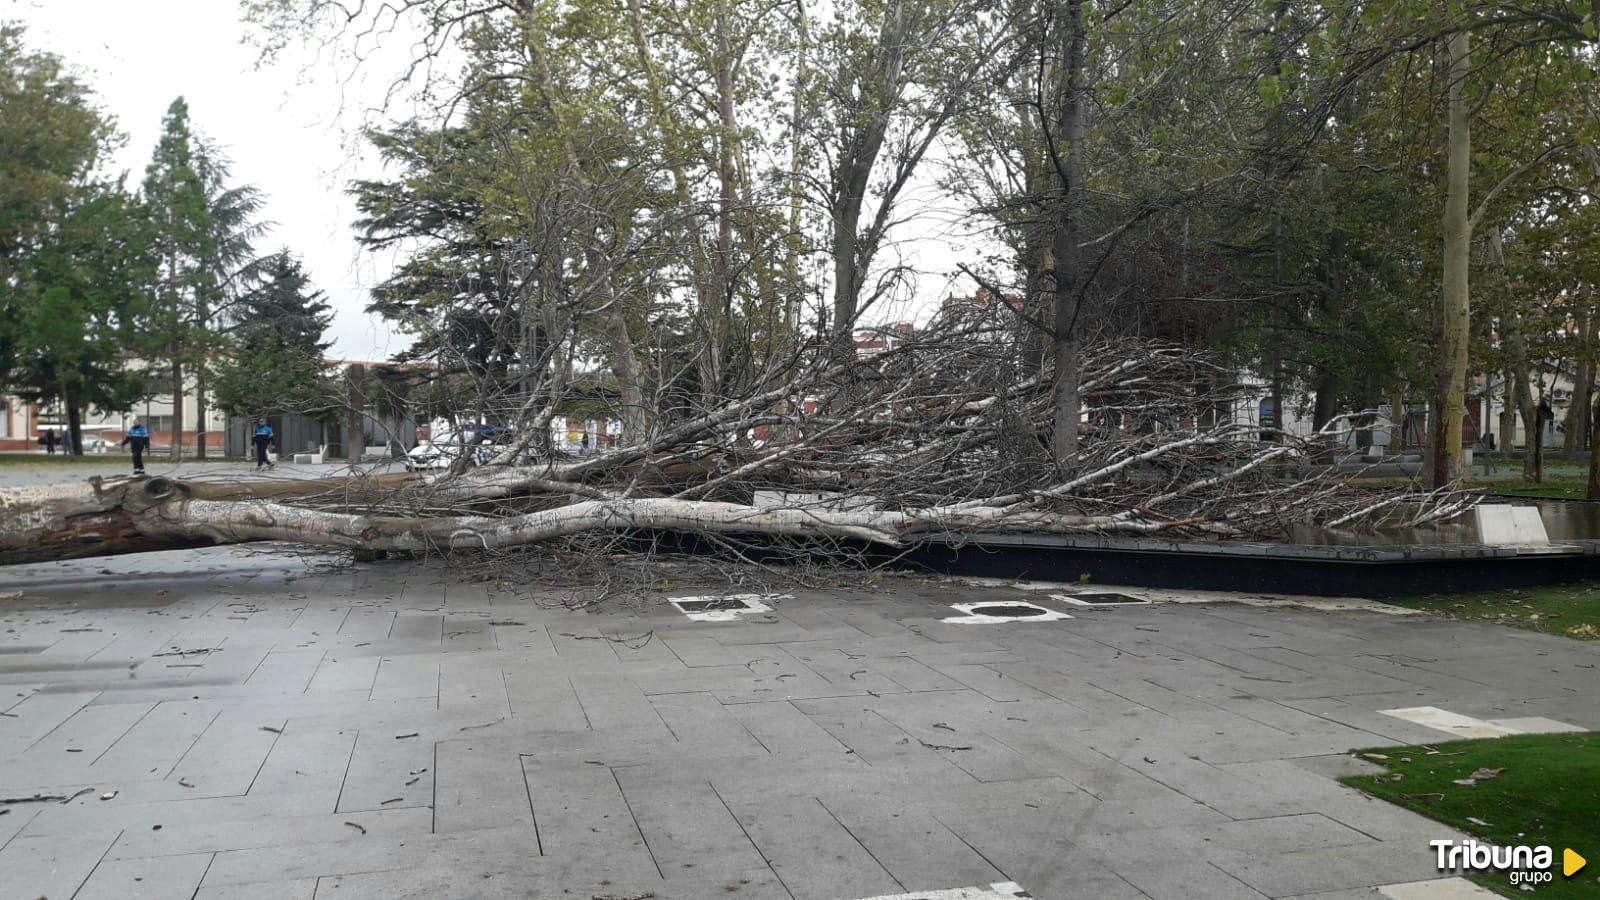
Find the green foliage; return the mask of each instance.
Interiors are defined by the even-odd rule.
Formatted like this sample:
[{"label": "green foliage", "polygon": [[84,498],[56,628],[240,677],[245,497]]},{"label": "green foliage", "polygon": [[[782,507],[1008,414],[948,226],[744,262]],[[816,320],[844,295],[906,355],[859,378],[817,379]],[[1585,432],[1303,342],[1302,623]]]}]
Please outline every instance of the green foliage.
[{"label": "green foliage", "polygon": [[31,316],[27,303],[41,292],[31,270],[37,255],[44,251],[98,162],[116,138],[112,123],[95,105],[90,90],[56,55],[27,50],[24,30],[18,25],[0,22],[0,388],[12,380],[25,320]]},{"label": "green foliage", "polygon": [[152,306],[143,331],[143,351],[152,359],[166,358],[182,366],[199,358],[204,349],[195,337],[204,320],[204,303],[217,287],[216,272],[207,264],[217,253],[205,183],[197,170],[196,147],[186,102],[181,97],[173,101],[163,119],[161,136],[146,170],[142,194],[153,232],[153,248],[160,260],[152,286]]},{"label": "green foliage", "polygon": [[94,180],[94,167],[116,137],[111,122],[95,108],[89,90],[53,55],[26,51],[20,27],[0,25],[0,385],[34,401],[64,401],[71,421],[87,406],[116,410],[134,398],[138,383],[124,369],[133,323],[145,307],[140,288],[149,276],[147,234],[135,204],[119,185]]},{"label": "green foliage", "polygon": [[61,399],[78,408],[92,406],[106,410],[124,409],[138,394],[138,381],[124,370],[126,350],[133,338],[134,325],[146,301],[139,288],[146,281],[151,264],[142,221],[134,214],[135,204],[117,185],[90,184],[79,189],[70,201],[63,218],[42,242],[19,286],[22,299],[18,343],[18,371],[12,376],[26,397],[42,400]]},{"label": "green foliage", "polygon": [[312,288],[301,264],[284,250],[261,262],[261,283],[243,294],[230,313],[229,344],[216,375],[216,397],[219,408],[250,418],[293,411],[331,421],[341,398],[323,355],[330,345],[323,337],[333,314],[322,293]]}]

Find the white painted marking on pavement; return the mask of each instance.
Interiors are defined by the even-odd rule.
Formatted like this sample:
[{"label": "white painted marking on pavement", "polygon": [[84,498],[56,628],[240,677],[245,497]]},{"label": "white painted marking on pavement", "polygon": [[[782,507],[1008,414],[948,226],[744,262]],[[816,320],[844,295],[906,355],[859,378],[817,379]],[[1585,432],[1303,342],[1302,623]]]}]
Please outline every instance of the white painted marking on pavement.
[{"label": "white painted marking on pavement", "polygon": [[[669,598],[670,602],[679,608],[689,620],[697,622],[735,622],[743,614],[758,612],[770,612],[772,608],[763,601],[779,601],[792,599],[792,595],[750,594],[733,594],[729,595],[690,596]],[[735,600],[743,603],[745,608],[724,610],[687,611],[682,608],[681,603],[711,601],[725,599]]]},{"label": "white painted marking on pavement", "polygon": [[1490,738],[1521,734],[1577,732],[1585,729],[1555,720],[1542,717],[1529,717],[1489,720],[1480,719],[1432,706],[1378,710],[1383,714],[1448,733],[1459,738]]},{"label": "white painted marking on pavement", "polygon": [[974,887],[928,891],[870,897],[861,900],[1014,900],[1014,898],[1028,898],[1032,896],[1013,881]]},{"label": "white painted marking on pavement", "polygon": [[[960,616],[942,618],[942,623],[955,624],[996,624],[1016,622],[1046,622],[1073,618],[1073,616],[1023,601],[1012,601],[1008,600],[970,603],[952,604],[953,608],[965,614]],[[1040,614],[1020,617],[1000,616],[973,613],[975,609],[996,606],[1022,607],[1030,609],[1039,610]]]}]

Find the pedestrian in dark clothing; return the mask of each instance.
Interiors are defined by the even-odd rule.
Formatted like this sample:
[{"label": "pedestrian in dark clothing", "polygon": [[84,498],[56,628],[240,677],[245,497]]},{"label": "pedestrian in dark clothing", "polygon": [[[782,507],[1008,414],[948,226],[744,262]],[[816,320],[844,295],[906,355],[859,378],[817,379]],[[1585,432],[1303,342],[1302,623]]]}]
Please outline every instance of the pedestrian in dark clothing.
[{"label": "pedestrian in dark clothing", "polygon": [[144,475],[143,454],[149,445],[150,438],[148,429],[136,418],[132,426],[123,438],[122,445],[129,447],[132,457],[133,475]]},{"label": "pedestrian in dark clothing", "polygon": [[56,448],[58,441],[57,436],[53,428],[46,430],[41,442],[46,446],[48,455],[56,453]]},{"label": "pedestrian in dark clothing", "polygon": [[268,458],[268,449],[274,439],[274,431],[265,419],[260,419],[252,434],[252,442],[255,448],[257,469],[258,471],[263,467],[271,468],[275,466]]}]

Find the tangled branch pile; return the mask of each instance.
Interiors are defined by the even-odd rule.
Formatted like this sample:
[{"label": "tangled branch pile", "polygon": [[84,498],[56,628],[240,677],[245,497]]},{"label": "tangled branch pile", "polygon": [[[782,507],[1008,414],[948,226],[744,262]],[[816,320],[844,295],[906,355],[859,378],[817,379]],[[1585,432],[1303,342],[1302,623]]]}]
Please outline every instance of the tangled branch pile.
[{"label": "tangled branch pile", "polygon": [[832,538],[901,546],[944,532],[1153,533],[1218,537],[1272,537],[1296,523],[1347,525],[1399,520],[1414,524],[1459,513],[1471,503],[1455,494],[1357,488],[1330,467],[1312,465],[1328,450],[1331,431],[1304,441],[1234,421],[1240,392],[1230,375],[1193,350],[1133,341],[1106,342],[1088,351],[1080,384],[1084,427],[1079,451],[1058,463],[1049,449],[1051,403],[1048,366],[1031,366],[1005,316],[978,314],[948,318],[871,356],[842,362],[827,349],[796,355],[742,397],[692,414],[652,411],[650,439],[594,455],[568,456],[550,448],[548,421],[558,399],[518,405],[523,411],[493,464],[439,474],[372,474],[333,479],[234,482],[152,479],[95,483],[91,489],[48,496],[1,496],[0,561],[87,555],[159,546],[268,540],[415,552],[498,549],[591,534],[654,531],[795,539]]}]

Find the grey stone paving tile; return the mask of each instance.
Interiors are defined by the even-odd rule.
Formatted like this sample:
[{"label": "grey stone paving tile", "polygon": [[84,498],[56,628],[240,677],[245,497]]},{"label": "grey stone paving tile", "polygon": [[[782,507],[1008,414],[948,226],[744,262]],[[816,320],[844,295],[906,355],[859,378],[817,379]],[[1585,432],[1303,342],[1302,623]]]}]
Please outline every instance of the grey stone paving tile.
[{"label": "grey stone paving tile", "polygon": [[673,738],[657,709],[636,683],[623,677],[611,676],[607,677],[591,677],[575,680],[572,684],[592,729],[630,728],[643,730],[656,729],[662,738]]},{"label": "grey stone paving tile", "polygon": [[1414,881],[1438,877],[1434,853],[1426,844],[1431,835],[1416,835],[1409,840],[1313,850],[1267,856],[1252,854],[1219,854],[1214,864],[1268,896],[1281,897],[1299,893],[1314,893]]},{"label": "grey stone paving tile", "polygon": [[91,762],[90,771],[96,777],[147,777],[152,773],[166,774],[192,747],[222,711],[208,705],[189,703],[164,703],[158,705]]},{"label": "grey stone paving tile", "polygon": [[849,749],[791,703],[785,702],[739,704],[726,707],[727,712],[770,753],[780,755],[836,754]]},{"label": "grey stone paving tile", "polygon": [[[45,694],[15,690],[11,693],[25,693],[23,698],[12,697],[13,703],[5,708],[8,715],[0,718],[0,738],[31,744],[57,728],[89,704],[97,696],[97,692]],[[10,686],[0,687],[0,697],[5,697]]]},{"label": "grey stone paving tile", "polygon": [[212,859],[210,852],[197,854],[152,858],[105,860],[98,865],[79,891],[73,896],[73,900],[186,900],[193,897]]},{"label": "grey stone paving tile", "polygon": [[284,718],[252,714],[244,710],[232,710],[219,713],[171,768],[168,779],[176,783],[179,779],[201,787],[213,779],[242,775],[248,776],[247,786],[252,781],[281,735],[267,729],[283,730],[288,722]]},{"label": "grey stone paving tile", "polygon": [[[0,816],[0,850],[4,848],[18,833],[25,829],[37,813],[37,809],[29,805],[16,805],[7,808],[7,814]],[[13,791],[7,788],[0,788],[0,792],[7,796],[31,796],[39,791]]]},{"label": "grey stone paving tile", "polygon": [[357,810],[379,810],[393,807],[432,806],[435,793],[435,748],[433,742],[415,738],[398,739],[389,731],[366,730],[359,734],[338,794],[336,810],[342,812]]},{"label": "grey stone paving tile", "polygon": [[1110,865],[1111,870],[1131,885],[1155,900],[1263,900],[1266,896],[1228,872],[1203,859],[1166,853],[1148,854],[1139,861],[1115,862]]},{"label": "grey stone paving tile", "polygon": [[471,709],[492,716],[511,716],[511,710],[505,673],[496,658],[471,654],[446,654],[441,660],[438,702],[439,709]]},{"label": "grey stone paving tile", "polygon": [[15,763],[48,784],[71,780],[85,772],[96,759],[154,709],[154,704],[130,704],[113,706],[91,706],[83,708],[55,729],[39,739],[15,758]]},{"label": "grey stone paving tile", "polygon": [[237,821],[187,822],[177,809],[172,819],[159,830],[132,827],[125,829],[106,857],[110,860],[176,856],[279,846],[314,845],[351,839],[356,833],[346,822],[355,822],[367,829],[368,835],[404,836],[429,834],[432,827],[432,810],[419,808],[301,816],[289,816],[263,821],[258,819]]},{"label": "grey stone paving tile", "polygon": [[624,786],[622,791],[627,807],[663,876],[672,880],[698,880],[700,872],[742,872],[765,868],[765,861],[710,783],[699,783],[640,788]]},{"label": "grey stone paving tile", "polygon": [[267,654],[260,665],[247,679],[245,683],[257,688],[297,693],[304,691],[323,660],[324,651],[299,649],[274,650]]},{"label": "grey stone paving tile", "polygon": [[440,664],[438,658],[432,655],[396,655],[380,657],[376,674],[370,693],[371,699],[418,698],[438,698],[440,682]]},{"label": "grey stone paving tile", "polygon": [[399,611],[396,615],[388,635],[390,639],[416,641],[423,644],[432,644],[435,650],[442,646],[443,623],[444,617],[440,614]]},{"label": "grey stone paving tile", "polygon": [[387,638],[394,624],[396,614],[393,610],[383,609],[353,609],[342,624],[338,633],[341,638],[359,641],[381,640]]},{"label": "grey stone paving tile", "polygon": [[554,730],[587,730],[589,726],[588,718],[570,681],[566,678],[554,679],[530,672],[508,670],[503,672],[503,682],[508,700],[510,717],[537,721]]},{"label": "grey stone paving tile", "polygon": [[371,693],[381,658],[375,657],[347,656],[337,650],[329,650],[305,689],[309,692],[344,692],[363,691]]},{"label": "grey stone paving tile", "polygon": [[824,807],[896,880],[914,890],[936,886],[965,886],[991,883],[1005,880],[1004,875],[979,854],[931,816],[867,810],[857,806],[853,809],[835,809],[824,803]]},{"label": "grey stone paving tile", "polygon": [[191,900],[314,900],[318,882],[315,878],[300,879],[243,884],[217,885],[212,886],[202,885]]},{"label": "grey stone paving tile", "polygon": [[941,673],[946,675],[998,702],[1046,698],[1048,694],[1016,679],[1006,677],[1003,672],[985,665],[971,664],[956,664],[938,661],[930,661],[919,654],[919,658]]},{"label": "grey stone paving tile", "polygon": [[713,897],[743,900],[793,900],[793,896],[770,868],[763,866],[742,872],[734,871],[692,871],[681,875],[670,873],[662,886],[654,889],[661,900],[702,900]]},{"label": "grey stone paving tile", "polygon": [[850,658],[838,650],[796,649],[785,645],[787,653],[830,685],[840,685],[881,694],[904,692],[910,690],[878,670],[875,664],[876,660]]},{"label": "grey stone paving tile", "polygon": [[619,856],[640,855],[649,857],[649,850],[613,771],[604,765],[550,768],[539,765],[535,759],[524,758],[521,764],[526,778],[523,799],[525,807],[530,797],[540,847],[544,855],[559,856],[575,853],[585,846],[603,846]]},{"label": "grey stone paving tile", "polygon": [[842,897],[864,897],[904,892],[908,887],[896,880],[846,828],[815,798],[790,798],[761,803],[732,805],[735,816],[786,887],[797,900],[835,900]]},{"label": "grey stone paving tile", "polygon": [[[903,729],[872,710],[834,709],[812,715],[817,724],[873,767],[892,767],[924,774],[946,772],[947,768],[959,769],[947,756],[938,751],[923,746]],[[802,712],[807,711],[805,702],[797,703]],[[973,777],[961,769],[966,778]]]},{"label": "grey stone paving tile", "polygon": [[938,820],[1003,874],[1039,898],[1110,898],[1114,900],[1149,897],[1109,868],[1104,860],[1074,849],[1074,839],[1083,810],[1080,804],[1065,812],[1048,808],[1025,815],[1014,812],[970,807],[946,811]]},{"label": "grey stone paving tile", "polygon": [[[913,657],[888,656],[857,660],[868,665],[871,671],[888,679],[908,691],[915,692],[965,690],[966,686]],[[851,652],[846,648],[846,655]]]},{"label": "grey stone paving tile", "polygon": [[717,746],[727,752],[763,753],[767,752],[731,711],[710,694],[690,694],[653,695],[648,700],[677,740]]},{"label": "grey stone paving tile", "polygon": [[1295,811],[1318,812],[1343,824],[1385,841],[1415,840],[1419,835],[1442,838],[1456,835],[1451,830],[1417,814],[1365,794],[1287,760],[1222,765],[1219,769],[1244,781],[1264,785],[1280,797],[1276,806]]},{"label": "grey stone paving tile", "polygon": [[433,766],[435,793],[434,802],[435,820],[434,831],[442,834],[533,823],[534,815],[530,808],[529,791],[519,755],[467,740],[439,742],[436,746],[436,760]]},{"label": "grey stone paving tile", "polygon": [[331,728],[312,728],[290,723],[276,739],[250,789],[252,793],[269,795],[284,792],[325,792],[330,799],[335,798],[342,782],[357,738],[357,730],[335,730]]},{"label": "grey stone paving tile", "polygon": [[21,836],[69,836],[77,834],[115,834],[125,830],[139,831],[183,823],[262,822],[282,817],[332,813],[334,798],[331,793],[283,793],[269,796],[228,796],[175,801],[121,802],[121,797],[109,802],[100,802],[97,795],[86,795],[82,801],[69,805],[49,804],[40,809]]},{"label": "grey stone paving tile", "polygon": [[477,651],[496,650],[495,635],[489,624],[490,618],[486,615],[463,613],[450,613],[445,616],[442,635],[442,649],[447,653],[459,653]]},{"label": "grey stone paving tile", "polygon": [[1324,890],[1315,894],[1297,894],[1292,897],[1283,897],[1282,900],[1382,900],[1382,895],[1376,887],[1354,887],[1348,890]]},{"label": "grey stone paving tile", "polygon": [[[662,640],[685,665],[692,668],[742,666],[770,655],[770,651],[758,645],[726,645],[711,637],[676,637]],[[565,647],[558,643],[558,648],[566,652]]]},{"label": "grey stone paving tile", "polygon": [[15,837],[0,850],[0,872],[4,873],[3,887],[6,896],[20,898],[69,898],[82,886],[117,836],[116,831],[104,834],[62,834],[32,837],[24,835]]}]

